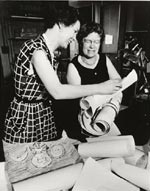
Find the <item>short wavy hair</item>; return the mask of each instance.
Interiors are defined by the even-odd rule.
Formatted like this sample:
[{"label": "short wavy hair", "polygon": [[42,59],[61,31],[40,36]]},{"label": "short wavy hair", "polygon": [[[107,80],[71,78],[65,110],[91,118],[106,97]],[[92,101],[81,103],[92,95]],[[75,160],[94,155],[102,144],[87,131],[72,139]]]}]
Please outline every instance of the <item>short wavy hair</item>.
[{"label": "short wavy hair", "polygon": [[58,8],[54,7],[49,13],[45,13],[44,18],[45,16],[45,31],[47,28],[51,28],[56,24],[62,23],[63,24],[66,26],[68,26],[72,25],[78,20],[80,20],[79,15],[79,13],[77,9],[72,7],[68,7],[70,6],[66,7],[60,7]]},{"label": "short wavy hair", "polygon": [[102,27],[99,23],[93,22],[88,22],[90,23],[86,23],[82,25],[79,32],[77,36],[77,41],[78,39],[79,44],[82,44],[84,38],[86,37],[93,32],[94,32],[100,35],[101,41],[102,41],[104,37],[104,31]]}]

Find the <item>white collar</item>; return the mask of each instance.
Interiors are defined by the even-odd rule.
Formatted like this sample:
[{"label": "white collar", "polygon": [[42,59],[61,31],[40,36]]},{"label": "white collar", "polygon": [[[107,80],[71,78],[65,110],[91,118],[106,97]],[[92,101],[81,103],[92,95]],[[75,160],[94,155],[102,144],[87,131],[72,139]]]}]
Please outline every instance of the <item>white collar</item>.
[{"label": "white collar", "polygon": [[96,60],[94,64],[90,66],[91,65],[87,65],[82,59],[80,54],[78,57],[78,62],[83,66],[86,68],[90,69],[94,69],[97,65],[99,60],[99,55],[98,53]]}]

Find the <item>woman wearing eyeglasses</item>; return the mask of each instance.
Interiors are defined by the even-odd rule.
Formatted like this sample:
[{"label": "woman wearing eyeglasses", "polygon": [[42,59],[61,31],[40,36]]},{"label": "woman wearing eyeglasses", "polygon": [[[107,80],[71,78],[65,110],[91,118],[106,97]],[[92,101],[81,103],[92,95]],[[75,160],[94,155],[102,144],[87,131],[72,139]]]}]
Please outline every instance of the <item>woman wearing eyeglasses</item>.
[{"label": "woman wearing eyeglasses", "polygon": [[[110,81],[112,84],[116,81],[120,80],[121,78],[119,74],[113,65],[110,59],[104,54],[100,52],[100,48],[102,44],[104,36],[104,32],[103,29],[100,24],[94,22],[90,22],[83,25],[80,30],[77,36],[77,38],[79,45],[79,55],[76,56],[71,62],[68,67],[67,75],[67,79],[68,83],[73,85],[101,83],[102,87],[102,94],[105,94],[106,90],[107,89],[108,90],[106,94],[109,94],[109,91],[111,91],[111,87],[114,85],[110,85]],[[79,99],[75,99],[71,101],[70,102],[70,106],[74,112],[75,113],[68,112],[68,119],[70,124],[68,128],[66,123],[66,130],[68,134],[70,137],[79,139],[82,141],[85,136],[81,135],[81,130],[80,125],[78,121],[78,115],[80,107],[79,106]],[[120,104],[122,98],[122,94],[120,94],[119,97],[119,102]],[[119,86],[116,87],[119,88]]]}]

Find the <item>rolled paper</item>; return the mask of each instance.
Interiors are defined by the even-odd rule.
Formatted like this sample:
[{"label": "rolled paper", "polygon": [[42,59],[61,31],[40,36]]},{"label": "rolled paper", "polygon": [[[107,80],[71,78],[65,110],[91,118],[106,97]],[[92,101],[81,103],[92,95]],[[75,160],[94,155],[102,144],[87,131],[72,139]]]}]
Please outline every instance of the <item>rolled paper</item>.
[{"label": "rolled paper", "polygon": [[121,135],[121,132],[120,131],[114,122],[113,122],[108,133],[107,134],[103,134],[103,136],[91,137],[86,138],[87,142],[93,142],[100,141],[102,137],[106,137],[109,136],[107,137],[112,136],[116,136]]},{"label": "rolled paper", "polygon": [[112,95],[92,95],[94,96],[89,96],[85,97],[80,100],[80,105],[81,109],[86,110],[88,110],[91,106],[92,110],[92,113],[90,115],[92,116],[94,113],[97,107],[98,109],[98,107],[102,108],[105,103],[106,105],[106,102],[110,100],[111,96]]},{"label": "rolled paper", "polygon": [[111,166],[112,162],[116,162],[117,164],[121,164],[125,163],[124,159],[122,158],[104,158],[106,159],[97,160],[97,162],[103,166],[105,168],[111,171]]},{"label": "rolled paper", "polygon": [[124,159],[127,164],[129,164],[143,168],[146,168],[147,164],[147,155],[142,151],[138,149],[135,149],[135,151],[133,155],[129,157],[125,157]]},{"label": "rolled paper", "polygon": [[132,135],[124,135],[118,136],[114,135],[110,136],[106,135],[107,136],[95,137],[91,138],[87,138],[88,143],[89,142],[93,142],[106,141],[121,140],[125,139],[126,140],[132,141],[133,143],[134,144],[135,144],[134,139]]},{"label": "rolled paper", "polygon": [[133,139],[131,135],[131,138],[129,139],[123,139],[103,141],[87,143],[83,143],[79,144],[78,148],[78,152],[80,155],[81,156],[86,158],[87,157],[98,157],[102,158],[109,157],[122,157],[129,156],[133,155],[133,154],[135,150],[135,144]]},{"label": "rolled paper", "polygon": [[96,110],[96,111],[92,117],[86,116],[88,115],[84,112],[82,112],[79,116],[79,121],[81,125],[82,128],[90,134],[96,136],[100,136],[105,134],[109,132],[113,122],[116,115],[116,114],[115,110],[111,107],[107,106],[107,107],[102,108],[102,110]]},{"label": "rolled paper", "polygon": [[140,168],[129,164],[119,164],[119,165],[116,163],[112,163],[112,171],[119,175],[121,177],[127,180],[135,185],[136,185],[141,188],[147,191],[150,191],[150,171],[145,169]]},{"label": "rolled paper", "polygon": [[79,164],[72,165],[44,174],[25,180],[18,182],[13,184],[14,190],[15,191],[47,191],[45,190],[52,191],[58,191],[72,188],[75,183],[75,182],[79,175],[83,166],[83,164],[81,163],[77,163]]},{"label": "rolled paper", "polygon": [[81,110],[80,114],[79,115],[79,121],[81,125],[82,128],[90,134],[96,136],[100,136],[106,134],[110,131],[111,126],[119,110],[120,105],[120,101],[121,97],[120,94],[111,99],[111,102],[106,103],[106,100],[104,101],[103,97],[106,98],[107,96],[106,97],[99,95],[90,96],[85,98],[82,98],[80,102]]},{"label": "rolled paper", "polygon": [[98,132],[101,130],[99,127],[100,124],[104,126],[105,131],[109,131],[111,127],[113,121],[114,121],[116,114],[115,110],[111,107],[110,106],[106,106],[105,108],[104,106],[93,122],[94,129]]}]

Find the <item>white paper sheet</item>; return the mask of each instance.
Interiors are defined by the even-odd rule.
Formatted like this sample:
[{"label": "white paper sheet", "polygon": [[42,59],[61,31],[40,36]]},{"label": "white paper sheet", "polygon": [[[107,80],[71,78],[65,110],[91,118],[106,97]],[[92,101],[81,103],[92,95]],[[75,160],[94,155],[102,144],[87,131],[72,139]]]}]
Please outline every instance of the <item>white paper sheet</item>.
[{"label": "white paper sheet", "polygon": [[122,83],[122,87],[117,93],[122,91],[126,89],[130,86],[137,81],[138,78],[137,75],[136,71],[133,69],[127,76],[123,78]]},{"label": "white paper sheet", "polygon": [[82,109],[86,110],[90,107],[92,107],[91,110],[92,108],[92,113],[94,112],[97,107],[102,106],[112,98],[130,86],[137,81],[138,78],[137,75],[136,71],[133,69],[127,76],[122,79],[122,88],[117,92],[111,95],[95,95],[86,97],[82,99],[81,100],[80,105]]},{"label": "white paper sheet", "polygon": [[8,177],[5,167],[5,162],[0,162],[0,191],[12,191],[12,188],[9,180]]},{"label": "white paper sheet", "polygon": [[140,168],[132,165],[126,164],[121,164],[113,163],[112,161],[112,170],[121,177],[142,188],[147,191],[150,191],[150,171],[145,169]]},{"label": "white paper sheet", "polygon": [[57,170],[31,178],[23,181],[18,182],[13,184],[14,190],[15,191],[58,191],[72,188],[75,183],[75,182],[79,175],[83,166],[82,162],[77,164],[73,165]]},{"label": "white paper sheet", "polygon": [[139,188],[131,184],[115,175],[110,171],[102,167],[101,164],[100,164],[91,158],[88,158],[75,184],[72,190],[73,191],[139,191]]}]

